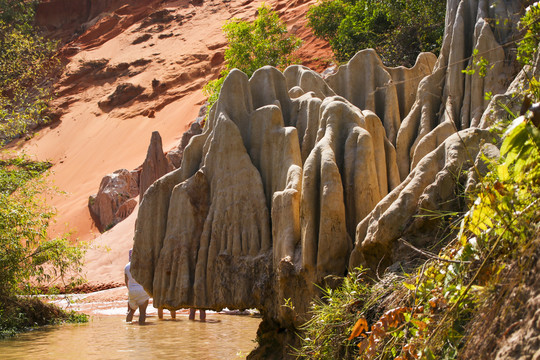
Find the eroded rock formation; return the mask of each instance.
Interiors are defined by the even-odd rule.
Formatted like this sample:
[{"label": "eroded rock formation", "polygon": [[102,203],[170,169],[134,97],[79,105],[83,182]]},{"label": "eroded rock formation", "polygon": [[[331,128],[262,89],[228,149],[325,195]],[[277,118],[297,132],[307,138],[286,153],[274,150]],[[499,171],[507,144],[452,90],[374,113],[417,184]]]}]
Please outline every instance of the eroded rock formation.
[{"label": "eroded rock formation", "polygon": [[141,167],[139,186],[139,192],[141,199],[148,188],[152,184],[158,179],[170,171],[172,168],[163,151],[162,140],[158,131],[153,131],[147,153],[146,158]]},{"label": "eroded rock formation", "polygon": [[[135,236],[132,270],[134,276],[154,298],[154,306],[208,308],[212,309],[256,307],[263,311],[266,326],[293,328],[306,319],[309,302],[318,294],[317,284],[332,283],[331,275],[344,276],[349,268],[362,265],[377,272],[400,260],[400,237],[420,247],[431,241],[436,225],[430,219],[413,217],[424,210],[443,210],[461,206],[456,199],[457,190],[472,181],[467,172],[483,149],[492,150],[493,135],[479,127],[489,103],[484,98],[485,92],[504,93],[516,72],[510,50],[504,46],[516,31],[501,24],[513,24],[522,4],[517,1],[496,1],[449,0],[447,6],[446,33],[440,57],[422,53],[412,69],[385,67],[373,50],[360,51],[351,61],[325,80],[305,67],[293,66],[282,72],[270,67],[260,69],[249,79],[241,71],[233,70],[225,80],[218,102],[212,107],[204,133],[192,138],[184,153],[181,167],[158,180],[147,190],[140,207]],[[493,65],[494,73],[485,77],[465,75],[462,70],[475,63],[475,49]],[[285,299],[289,299],[297,312],[283,306]]]},{"label": "eroded rock formation", "polygon": [[132,171],[124,169],[118,170],[111,174],[105,176],[102,180],[97,194],[90,196],[88,205],[92,217],[99,230],[103,232],[111,228],[129,216],[133,211],[138,203],[136,196],[142,197],[147,188],[159,178],[171,171],[173,167],[163,152],[161,136],[156,130],[152,134],[145,161],[140,167]]},{"label": "eroded rock formation", "polygon": [[111,174],[105,176],[102,180],[97,194],[90,196],[88,204],[90,212],[98,229],[102,232],[112,227],[124,219],[131,214],[137,205],[137,201],[133,199],[139,194],[139,172],[120,169]]},{"label": "eroded rock formation", "polygon": [[207,105],[203,105],[200,110],[199,115],[196,119],[190,126],[188,130],[183,134],[179,144],[174,148],[169,151],[166,156],[172,168],[175,169],[179,168],[181,165],[183,154],[185,149],[192,137],[198,135],[202,133],[202,124],[203,124],[207,109]]}]

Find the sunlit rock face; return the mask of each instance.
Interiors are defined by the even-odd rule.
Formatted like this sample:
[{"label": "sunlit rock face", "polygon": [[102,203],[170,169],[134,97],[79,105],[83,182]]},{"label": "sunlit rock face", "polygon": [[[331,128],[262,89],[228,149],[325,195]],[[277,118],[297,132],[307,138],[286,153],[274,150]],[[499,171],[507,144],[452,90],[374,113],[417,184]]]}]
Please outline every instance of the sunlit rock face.
[{"label": "sunlit rock face", "polygon": [[[421,54],[413,68],[386,68],[373,50],[363,50],[325,81],[316,73],[302,66],[290,66],[283,73],[272,67],[261,68],[249,79],[241,71],[233,70],[225,81],[218,101],[211,110],[203,133],[192,138],[184,153],[181,167],[158,180],[147,191],[140,206],[136,229],[132,269],[134,276],[154,298],[154,306],[211,308],[260,308],[267,321],[284,328],[297,326],[306,319],[309,303],[318,293],[316,285],[331,283],[331,275],[344,276],[350,268],[362,265],[376,271],[400,261],[400,237],[420,247],[428,243],[436,224],[417,215],[424,209],[436,211],[459,207],[456,191],[470,180],[467,172],[493,137],[478,125],[487,126],[485,92],[504,93],[516,72],[510,50],[501,45],[511,40],[515,30],[502,24],[515,24],[521,5],[519,1],[463,1],[449,0],[444,43],[439,59],[430,54]],[[461,72],[474,62],[475,49],[493,65],[493,73],[485,77]],[[283,306],[285,299],[290,299],[296,311]],[[501,20],[487,22],[485,18]]]},{"label": "sunlit rock face", "polygon": [[[362,110],[334,92],[317,74],[305,68],[292,66],[283,73],[272,67],[261,68],[249,79],[241,71],[233,71],[225,81],[220,98],[211,111],[206,130],[191,141],[185,152],[181,168],[154,183],[143,199],[137,225],[134,250],[138,260],[134,262],[138,279],[153,295],[156,304],[174,307],[191,306],[206,308],[237,307],[261,307],[279,318],[283,310],[276,298],[298,298],[305,311],[308,298],[316,294],[314,284],[321,284],[328,275],[345,275],[354,242],[357,224],[368,215],[381,199],[400,183],[394,145],[386,135],[385,123],[375,112],[380,111],[394,125],[400,123],[400,115],[389,110],[391,106],[376,108],[377,103],[392,102],[396,108],[409,107],[411,102],[401,105],[393,84],[392,74],[399,74],[399,78],[420,79],[429,74],[436,60],[425,53],[420,57],[427,65],[401,71],[386,69],[372,49],[360,53],[330,80],[339,89],[345,88],[343,74],[363,71],[358,64],[367,64],[381,75],[368,85],[374,89],[389,83],[392,89],[375,101],[368,95],[351,91],[343,93],[359,102],[370,103],[373,110]],[[302,297],[298,297],[295,284],[302,284]],[[358,81],[363,83],[366,78],[361,76]]]},{"label": "sunlit rock face", "polygon": [[148,148],[146,158],[141,167],[139,186],[139,192],[141,200],[147,188],[153,184],[158,179],[170,171],[172,167],[163,152],[162,147],[162,141],[161,137],[157,131],[154,131],[151,136],[150,144]]}]

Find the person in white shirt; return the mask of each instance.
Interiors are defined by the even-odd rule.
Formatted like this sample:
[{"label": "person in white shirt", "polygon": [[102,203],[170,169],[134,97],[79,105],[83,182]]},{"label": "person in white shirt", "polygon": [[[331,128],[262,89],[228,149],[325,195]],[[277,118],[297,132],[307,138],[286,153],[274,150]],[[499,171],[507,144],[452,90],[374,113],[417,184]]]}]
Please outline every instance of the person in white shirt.
[{"label": "person in white shirt", "polygon": [[135,281],[130,272],[131,259],[132,250],[129,251],[129,258],[130,262],[126,265],[124,270],[126,287],[128,288],[128,312],[126,318],[126,322],[132,322],[134,314],[137,309],[139,309],[139,324],[142,325],[145,323],[146,315],[146,309],[148,305],[150,298],[144,289],[140,284]]}]

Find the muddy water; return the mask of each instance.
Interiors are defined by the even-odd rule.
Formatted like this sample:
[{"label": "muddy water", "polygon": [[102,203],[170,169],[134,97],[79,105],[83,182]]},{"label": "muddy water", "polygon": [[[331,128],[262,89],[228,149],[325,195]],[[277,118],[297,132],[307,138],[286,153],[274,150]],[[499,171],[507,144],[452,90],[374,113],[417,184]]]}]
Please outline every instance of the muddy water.
[{"label": "muddy water", "polygon": [[176,321],[167,319],[160,321],[154,316],[149,316],[147,325],[125,324],[123,316],[93,316],[87,324],[53,326],[23,334],[11,339],[0,341],[0,359],[153,359],[197,359],[201,360],[220,359],[244,359],[255,346],[254,340],[260,319],[249,316],[215,314],[208,314],[209,322],[190,321],[184,316],[179,315]]}]

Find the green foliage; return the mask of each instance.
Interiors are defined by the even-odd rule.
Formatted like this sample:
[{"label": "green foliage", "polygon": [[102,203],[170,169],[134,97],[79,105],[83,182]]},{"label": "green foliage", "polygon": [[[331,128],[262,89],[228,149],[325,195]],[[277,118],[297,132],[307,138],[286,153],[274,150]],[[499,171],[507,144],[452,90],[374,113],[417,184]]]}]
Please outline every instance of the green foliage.
[{"label": "green foliage", "polygon": [[539,36],[540,32],[540,4],[537,2],[527,8],[524,16],[520,19],[519,26],[520,29],[525,32],[523,39],[518,44],[518,53],[517,57],[520,62],[525,65],[532,65],[533,60],[539,45],[540,40]]},{"label": "green foliage", "polygon": [[[462,73],[471,76],[478,73],[478,76],[484,78],[487,74],[488,71],[492,69],[494,65],[489,66],[489,61],[483,57],[478,55],[478,49],[474,49],[472,57],[472,64],[468,66],[465,70],[462,70]],[[488,99],[492,96],[490,92]]]},{"label": "green foliage", "polygon": [[392,279],[381,286],[374,286],[365,275],[365,270],[357,268],[346,276],[339,287],[335,289],[328,287],[324,289],[322,298],[314,300],[311,309],[313,317],[300,328],[301,334],[301,346],[293,351],[298,358],[315,359],[355,359],[358,352],[356,347],[360,339],[351,339],[349,335],[357,323],[359,313],[369,313],[382,297],[395,290],[396,280]]},{"label": "green foliage", "polygon": [[19,0],[0,0],[0,19],[6,23],[14,23],[19,25],[23,24],[26,25],[30,24],[33,20],[35,14],[34,9],[35,5],[39,2],[36,0],[31,1]]},{"label": "green foliage", "polygon": [[34,2],[0,0],[0,145],[26,132],[29,126],[47,121],[44,112],[51,97],[50,87],[47,78],[60,63],[54,56],[57,46],[56,42],[44,38],[32,24],[34,15]]},{"label": "green foliage", "polygon": [[263,4],[258,10],[258,17],[251,23],[237,19],[234,19],[226,23],[223,28],[229,45],[225,52],[225,58],[228,69],[236,68],[244,72],[250,77],[258,68],[268,65],[283,68],[292,62],[292,54],[300,45],[300,41],[297,37],[289,35],[285,24],[279,19],[278,14]]},{"label": "green foliage", "polygon": [[54,211],[47,207],[43,201],[43,194],[47,187],[43,179],[38,176],[48,168],[51,164],[31,162],[24,158],[17,158],[0,162],[0,280],[0,297],[23,293],[34,293],[38,287],[59,279],[73,281],[80,270],[84,253],[83,248],[71,244],[67,235],[49,241],[47,231],[50,222],[54,215]]},{"label": "green foliage", "polygon": [[88,315],[77,313],[73,311],[67,312],[54,305],[45,303],[34,297],[10,297],[4,298],[0,297],[0,339],[8,337],[35,327],[54,324],[58,324],[62,322],[75,323],[83,323],[88,322]]},{"label": "green foliage", "polygon": [[47,185],[41,177],[52,165],[46,162],[34,162],[24,157],[17,157],[6,160],[0,160],[0,338],[11,335],[31,327],[49,324],[59,321],[80,322],[85,321],[86,316],[65,312],[51,305],[44,304],[38,299],[14,296],[21,294],[35,294],[42,285],[46,286],[51,282],[59,279],[73,283],[81,282],[76,277],[80,271],[85,248],[70,243],[67,234],[62,237],[49,240],[47,230],[49,224],[55,212],[44,204],[43,198]]},{"label": "green foliage", "polygon": [[53,164],[46,162],[34,162],[22,157],[18,157],[6,160],[0,160],[0,194],[7,196],[12,194],[16,190],[30,180],[40,175],[50,168]]},{"label": "green foliage", "polygon": [[377,0],[323,0],[308,11],[308,23],[316,36],[328,40],[338,61],[347,61],[358,51],[367,48],[373,48],[377,50],[384,62],[392,66],[403,65],[411,66],[415,63],[417,55],[423,51],[429,51],[437,53],[442,43],[446,5],[446,1],[430,0]]},{"label": "green foliage", "polygon": [[294,61],[293,52],[298,49],[301,43],[300,39],[288,33],[286,25],[279,18],[278,14],[263,3],[258,9],[258,15],[252,23],[238,19],[232,19],[222,27],[228,42],[228,47],[225,52],[226,69],[221,74],[220,78],[210,82],[205,86],[204,91],[209,97],[209,108],[217,99],[224,79],[232,69],[236,68],[251,76],[258,68],[268,65],[283,69]]}]

